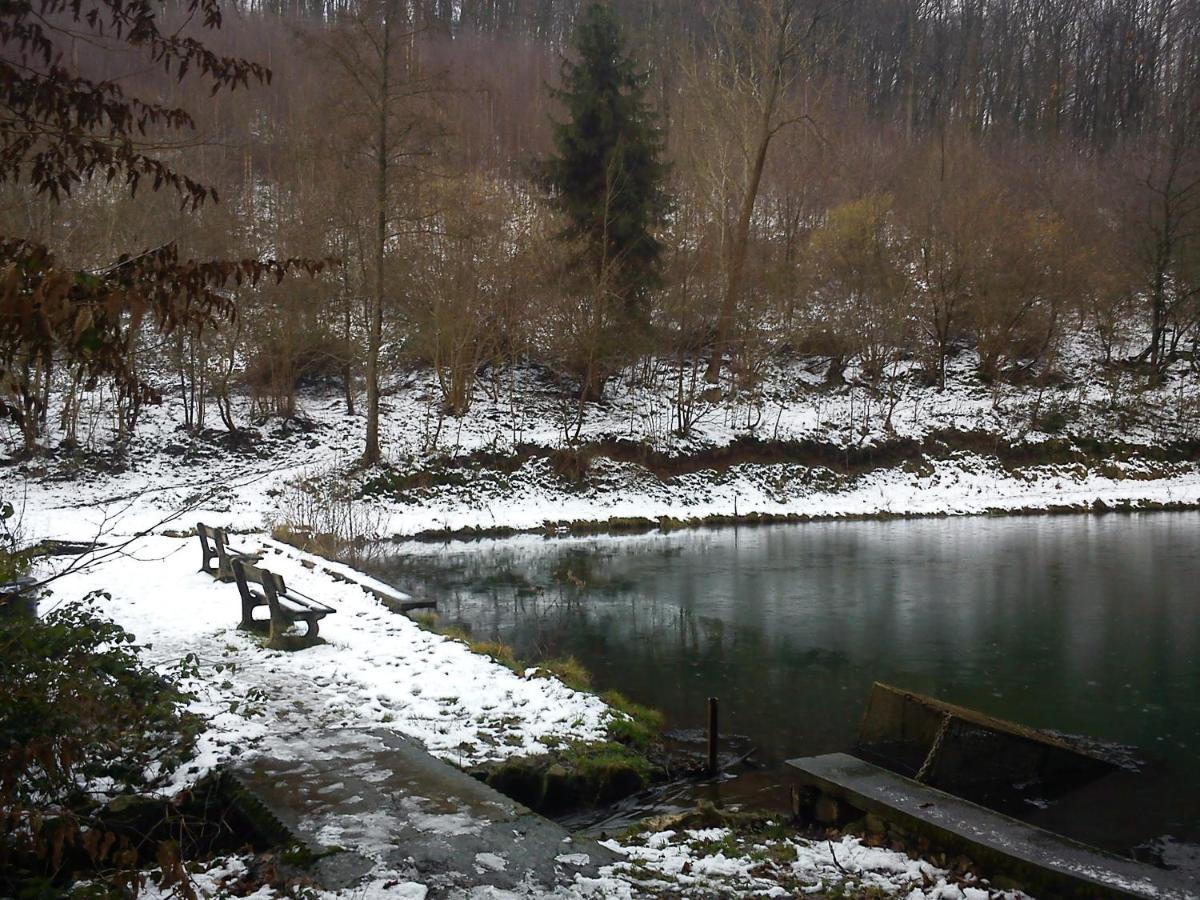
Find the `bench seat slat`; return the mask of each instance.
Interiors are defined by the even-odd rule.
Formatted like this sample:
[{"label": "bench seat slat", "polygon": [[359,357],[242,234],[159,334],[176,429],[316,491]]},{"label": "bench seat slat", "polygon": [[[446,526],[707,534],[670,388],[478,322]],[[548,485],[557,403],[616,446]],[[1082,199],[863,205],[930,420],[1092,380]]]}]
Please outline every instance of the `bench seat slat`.
[{"label": "bench seat slat", "polygon": [[285,600],[297,606],[305,608],[308,611],[318,612],[326,614],[336,612],[334,608],[323,603],[304,596],[299,596],[289,592],[285,592],[279,595],[280,600]]},{"label": "bench seat slat", "polygon": [[285,595],[279,595],[278,599],[281,607],[289,612],[302,615],[313,614],[325,615],[333,610],[320,604],[313,604],[299,598],[284,594]]}]

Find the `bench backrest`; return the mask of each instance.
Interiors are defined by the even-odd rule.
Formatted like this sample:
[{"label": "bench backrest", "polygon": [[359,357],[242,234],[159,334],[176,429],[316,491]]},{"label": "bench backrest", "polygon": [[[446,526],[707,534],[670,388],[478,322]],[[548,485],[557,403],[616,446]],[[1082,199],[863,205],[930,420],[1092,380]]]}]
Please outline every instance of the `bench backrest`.
[{"label": "bench backrest", "polygon": [[228,558],[225,533],[223,528],[208,526],[202,523],[197,523],[197,534],[201,542],[204,559],[203,566],[209,572],[209,561],[215,558],[218,563],[216,571],[221,574],[228,574]]},{"label": "bench backrest", "polygon": [[280,575],[235,558],[232,562],[233,573],[242,599],[244,620],[247,616],[248,611],[258,604],[250,588],[251,583],[262,586],[264,596],[274,615],[277,611],[279,595],[286,592],[284,581]]},{"label": "bench backrest", "polygon": [[283,577],[278,574],[239,559],[234,559],[232,563],[236,577],[240,583],[244,582],[256,584],[280,594],[287,592]]}]

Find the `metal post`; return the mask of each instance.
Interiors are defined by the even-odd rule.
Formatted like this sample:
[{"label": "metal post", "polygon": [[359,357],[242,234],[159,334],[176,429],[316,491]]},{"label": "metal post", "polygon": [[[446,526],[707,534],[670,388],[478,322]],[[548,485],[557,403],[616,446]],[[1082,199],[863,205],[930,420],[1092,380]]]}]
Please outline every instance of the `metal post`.
[{"label": "metal post", "polygon": [[718,746],[719,734],[718,701],[717,697],[708,697],[707,762],[708,773],[712,776],[718,775]]}]

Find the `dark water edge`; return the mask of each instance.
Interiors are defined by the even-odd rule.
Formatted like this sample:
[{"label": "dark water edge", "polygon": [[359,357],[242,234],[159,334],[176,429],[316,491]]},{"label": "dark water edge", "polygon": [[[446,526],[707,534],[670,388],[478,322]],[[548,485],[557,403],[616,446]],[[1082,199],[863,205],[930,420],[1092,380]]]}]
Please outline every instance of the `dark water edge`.
[{"label": "dark water edge", "polygon": [[443,620],[467,626],[476,637],[510,643],[520,657],[531,660],[574,655],[591,671],[598,689],[616,688],[636,701],[663,710],[674,728],[698,727],[707,696],[720,696],[725,729],[746,735],[769,771],[777,771],[785,758],[851,748],[867,689],[878,679],[1016,721],[1134,747],[1142,769],[1053,804],[1029,807],[1023,818],[1123,852],[1150,839],[1200,842],[1200,612],[1200,513],[1156,513],[1110,516],[973,518],[808,523],[641,535],[546,540],[530,537],[465,544],[385,546],[370,568],[388,580],[438,599]]}]

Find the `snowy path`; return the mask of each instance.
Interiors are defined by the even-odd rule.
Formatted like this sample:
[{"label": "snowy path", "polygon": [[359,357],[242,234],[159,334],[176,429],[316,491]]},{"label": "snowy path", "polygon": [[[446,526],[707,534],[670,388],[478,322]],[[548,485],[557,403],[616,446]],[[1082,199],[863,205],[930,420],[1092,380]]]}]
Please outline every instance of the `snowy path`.
[{"label": "snowy path", "polygon": [[339,610],[321,623],[326,644],[294,653],[266,650],[257,637],[237,630],[240,611],[237,589],[198,572],[200,554],[197,540],[157,536],[138,540],[122,551],[53,582],[53,602],[104,589],[112,598],[100,602],[101,611],[135,634],[140,643],[153,645],[149,657],[166,665],[192,652],[200,657],[205,678],[198,686],[200,711],[213,717],[198,763],[186,775],[190,780],[230,756],[254,750],[269,732],[345,727],[386,727],[420,740],[433,754],[462,766],[538,752],[542,736],[602,739],[610,711],[598,698],[571,690],[553,678],[523,677],[469,650],[464,644],[424,631],[405,617],[393,613],[357,586],[336,581],[318,567],[305,568],[306,555],[248,539],[241,543],[268,547],[262,565],[282,575],[289,586],[335,606]]},{"label": "snowy path", "polygon": [[587,839],[573,839],[563,828],[535,814],[473,778],[438,761],[396,734],[381,730],[340,729],[315,731],[270,742],[264,753],[233,768],[240,782],[317,855],[336,849],[317,863],[316,879],[328,888],[352,888],[365,874],[394,873],[432,888],[437,897],[488,887],[551,894],[572,886],[576,875],[595,878],[601,865],[614,863],[617,855]]}]

